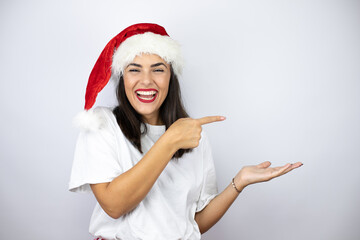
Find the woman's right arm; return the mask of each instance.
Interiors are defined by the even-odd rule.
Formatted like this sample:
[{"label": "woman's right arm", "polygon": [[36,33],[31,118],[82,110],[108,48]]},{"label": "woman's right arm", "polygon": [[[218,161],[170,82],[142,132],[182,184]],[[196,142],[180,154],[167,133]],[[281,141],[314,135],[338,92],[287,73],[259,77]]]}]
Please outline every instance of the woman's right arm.
[{"label": "woman's right arm", "polygon": [[173,155],[177,150],[171,142],[171,139],[168,139],[168,135],[164,134],[135,166],[117,177],[112,182],[95,184],[90,185],[93,192],[97,200],[105,212],[112,218],[118,218],[136,207],[145,197]]},{"label": "woman's right arm", "polygon": [[90,184],[91,188],[97,200],[104,211],[112,218],[118,218],[135,208],[146,196],[176,151],[181,148],[185,149],[197,147],[201,136],[201,125],[212,122],[224,120],[223,117],[215,116],[213,117],[207,117],[199,119],[180,119],[173,123],[169,128],[159,139],[153,146],[135,166],[117,177],[111,182],[106,183]]}]

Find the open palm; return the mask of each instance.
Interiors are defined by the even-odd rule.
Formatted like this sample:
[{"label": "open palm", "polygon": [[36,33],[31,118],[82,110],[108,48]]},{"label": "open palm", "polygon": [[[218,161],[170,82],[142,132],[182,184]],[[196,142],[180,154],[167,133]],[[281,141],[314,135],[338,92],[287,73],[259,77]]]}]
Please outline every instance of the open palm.
[{"label": "open palm", "polygon": [[287,173],[294,169],[299,167],[303,165],[301,162],[298,162],[293,164],[287,163],[286,165],[278,167],[270,167],[271,163],[270,164],[269,160],[258,165],[250,166],[246,166],[242,168],[236,176],[235,179],[235,183],[237,183],[237,185],[242,185],[240,186],[245,187],[251,184],[268,181],[274,178],[278,177]]}]

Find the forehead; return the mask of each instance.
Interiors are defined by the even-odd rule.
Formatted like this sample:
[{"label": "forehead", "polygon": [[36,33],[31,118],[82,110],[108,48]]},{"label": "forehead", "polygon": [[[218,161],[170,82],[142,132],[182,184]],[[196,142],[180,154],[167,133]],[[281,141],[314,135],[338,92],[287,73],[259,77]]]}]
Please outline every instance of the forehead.
[{"label": "forehead", "polygon": [[131,62],[136,63],[143,65],[150,65],[155,63],[159,63],[160,62],[166,64],[168,66],[169,64],[163,59],[159,56],[155,54],[147,54],[143,53],[138,55],[133,59],[133,61]]}]

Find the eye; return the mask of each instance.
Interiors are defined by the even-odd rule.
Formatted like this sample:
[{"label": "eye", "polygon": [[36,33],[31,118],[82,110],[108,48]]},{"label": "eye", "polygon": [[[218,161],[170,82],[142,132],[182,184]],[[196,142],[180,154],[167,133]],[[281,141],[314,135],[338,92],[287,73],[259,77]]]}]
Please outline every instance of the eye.
[{"label": "eye", "polygon": [[164,72],[164,69],[154,69],[154,72]]},{"label": "eye", "polygon": [[140,72],[140,70],[138,69],[130,69],[127,71],[132,72]]}]

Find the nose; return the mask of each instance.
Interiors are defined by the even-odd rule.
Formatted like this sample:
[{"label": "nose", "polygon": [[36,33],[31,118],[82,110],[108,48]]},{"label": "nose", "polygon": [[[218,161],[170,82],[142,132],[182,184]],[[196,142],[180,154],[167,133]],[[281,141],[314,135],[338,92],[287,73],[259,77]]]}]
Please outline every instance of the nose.
[{"label": "nose", "polygon": [[143,71],[143,75],[141,79],[141,83],[146,86],[151,85],[151,84],[153,81],[151,74],[151,71]]}]

